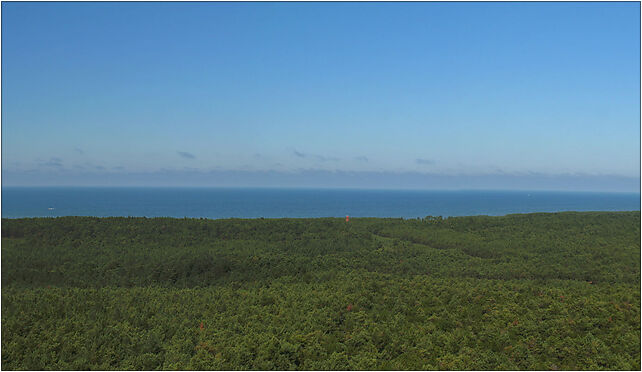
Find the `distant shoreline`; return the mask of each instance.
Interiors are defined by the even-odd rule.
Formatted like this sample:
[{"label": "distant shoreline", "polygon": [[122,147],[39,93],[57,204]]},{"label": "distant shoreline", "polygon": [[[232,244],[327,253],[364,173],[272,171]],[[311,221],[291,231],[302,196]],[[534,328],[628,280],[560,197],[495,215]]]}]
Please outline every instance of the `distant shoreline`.
[{"label": "distant shoreline", "polygon": [[547,191],[450,191],[319,189],[213,188],[2,188],[2,217],[12,218],[31,217],[80,216],[129,216],[224,219],[229,218],[304,218],[359,216],[387,218],[422,218],[429,215],[438,216],[472,216],[481,215],[498,216],[538,212],[587,211],[631,211],[640,210],[640,194],[630,193],[563,192]]},{"label": "distant shoreline", "polygon": [[[236,220],[234,221],[243,220],[252,221],[263,220],[345,220],[345,217],[328,216],[322,217],[264,217],[242,218],[236,217],[218,218],[196,217],[183,217],[161,216],[150,217],[144,216],[78,216],[71,215],[67,216],[52,216],[30,217],[2,217],[2,220],[41,219],[70,219],[74,218],[81,219],[159,219],[182,220],[208,220],[215,221]],[[562,215],[579,214],[584,215],[607,214],[620,214],[640,212],[642,210],[621,210],[619,211],[570,211],[548,212],[512,213],[501,215],[484,215],[440,216],[429,216],[412,218],[398,217],[349,216],[350,220],[348,224],[352,221],[359,220],[424,220],[429,221],[430,217],[437,218],[444,220],[462,218],[499,218],[525,216],[558,215]]]}]

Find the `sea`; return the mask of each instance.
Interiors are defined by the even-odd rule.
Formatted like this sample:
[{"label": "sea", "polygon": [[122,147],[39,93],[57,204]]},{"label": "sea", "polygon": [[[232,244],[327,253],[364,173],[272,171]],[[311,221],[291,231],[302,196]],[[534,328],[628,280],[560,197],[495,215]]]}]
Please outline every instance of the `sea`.
[{"label": "sea", "polygon": [[428,216],[457,216],[486,215],[495,216],[518,213],[574,211],[640,211],[640,193],[556,192],[532,191],[480,191],[466,190],[456,191],[410,190],[316,189],[236,188],[76,187],[2,187],[1,213],[3,218],[78,216],[131,216],[223,219],[228,218],[262,218],[362,217],[422,218]]}]

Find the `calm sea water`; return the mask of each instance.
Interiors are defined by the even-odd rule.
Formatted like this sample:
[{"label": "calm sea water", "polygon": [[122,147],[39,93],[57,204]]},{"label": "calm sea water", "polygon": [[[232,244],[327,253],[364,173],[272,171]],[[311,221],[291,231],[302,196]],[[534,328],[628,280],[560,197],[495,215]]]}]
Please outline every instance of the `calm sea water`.
[{"label": "calm sea water", "polygon": [[640,210],[640,193],[595,193],[496,191],[417,191],[280,189],[168,188],[27,188],[3,187],[2,192],[2,218],[57,216],[141,216],[197,217],[216,218],[342,217],[346,215],[357,217],[397,217],[412,218],[428,216],[501,215],[516,213],[568,211],[613,211]]}]

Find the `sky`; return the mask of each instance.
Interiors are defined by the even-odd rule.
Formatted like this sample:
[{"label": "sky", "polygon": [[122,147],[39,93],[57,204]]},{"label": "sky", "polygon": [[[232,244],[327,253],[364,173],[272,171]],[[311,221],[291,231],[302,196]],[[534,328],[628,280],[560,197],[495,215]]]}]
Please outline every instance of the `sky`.
[{"label": "sky", "polygon": [[23,3],[3,2],[2,7],[2,186],[42,186],[47,185],[343,187],[452,189],[536,189],[640,192],[640,3]]}]

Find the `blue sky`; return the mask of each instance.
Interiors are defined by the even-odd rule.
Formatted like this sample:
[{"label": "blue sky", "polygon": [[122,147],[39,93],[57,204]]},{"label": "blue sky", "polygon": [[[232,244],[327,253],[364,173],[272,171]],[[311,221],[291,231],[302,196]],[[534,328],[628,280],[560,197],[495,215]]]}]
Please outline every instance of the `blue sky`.
[{"label": "blue sky", "polygon": [[116,3],[2,3],[2,185],[76,185],[291,186],[430,188],[567,189],[627,191],[639,190],[640,164],[640,4],[636,3]]}]

